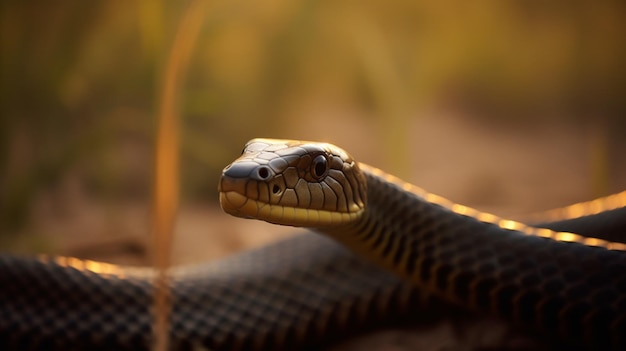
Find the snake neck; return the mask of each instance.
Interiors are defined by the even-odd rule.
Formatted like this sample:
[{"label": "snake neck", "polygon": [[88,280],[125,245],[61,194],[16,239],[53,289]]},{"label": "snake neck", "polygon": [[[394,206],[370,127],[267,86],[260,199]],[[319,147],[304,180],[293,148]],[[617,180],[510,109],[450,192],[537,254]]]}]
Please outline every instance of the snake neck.
[{"label": "snake neck", "polygon": [[362,255],[411,281],[422,289],[448,300],[478,310],[485,311],[557,334],[563,337],[603,343],[603,339],[597,335],[582,335],[582,330],[596,330],[599,324],[606,330],[620,331],[625,329],[623,298],[626,294],[626,255],[622,252],[553,240],[501,227],[493,223],[483,222],[474,217],[455,213],[450,209],[430,202],[416,192],[405,190],[410,187],[384,175],[365,172],[368,183],[368,205],[363,216],[352,224],[326,232],[336,239]]},{"label": "snake neck", "polygon": [[[427,244],[433,237],[442,236],[441,230],[446,223],[451,211],[438,205],[429,202],[421,196],[413,192],[406,191],[401,182],[391,180],[384,174],[374,174],[370,172],[364,172],[367,182],[367,193],[368,205],[360,218],[352,223],[341,227],[323,231],[368,259],[382,266],[422,287],[429,285],[429,274],[423,274],[416,271],[421,262],[428,265],[430,254],[436,248]],[[455,235],[447,231],[442,234],[451,239]],[[421,270],[428,270],[425,265]]]}]

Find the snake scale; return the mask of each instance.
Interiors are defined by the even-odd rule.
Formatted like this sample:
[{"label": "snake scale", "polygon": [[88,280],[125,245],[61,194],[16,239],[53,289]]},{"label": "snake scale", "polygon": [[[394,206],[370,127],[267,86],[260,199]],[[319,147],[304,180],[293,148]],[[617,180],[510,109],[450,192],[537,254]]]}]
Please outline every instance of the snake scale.
[{"label": "snake scale", "polygon": [[[248,143],[241,157],[224,170],[219,186],[221,205],[227,213],[282,224],[312,227],[336,240],[308,233],[213,263],[170,269],[169,280],[173,307],[169,337],[173,350],[288,350],[313,348],[362,329],[384,325],[419,312],[426,292],[449,302],[496,315],[533,328],[570,346],[619,349],[626,346],[626,255],[623,246],[626,211],[623,203],[605,212],[530,227],[450,203],[371,167],[356,162],[344,151],[330,144],[278,140],[256,139]],[[149,349],[152,343],[151,310],[155,273],[151,269],[122,267],[62,257],[25,257],[2,254],[0,258],[0,349],[39,350],[126,350]],[[377,266],[393,270],[401,279]]]}]

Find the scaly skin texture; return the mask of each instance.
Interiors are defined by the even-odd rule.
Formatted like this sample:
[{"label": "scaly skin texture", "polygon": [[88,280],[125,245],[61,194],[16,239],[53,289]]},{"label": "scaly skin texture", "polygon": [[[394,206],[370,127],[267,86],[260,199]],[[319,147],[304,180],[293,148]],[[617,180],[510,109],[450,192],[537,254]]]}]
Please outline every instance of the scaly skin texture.
[{"label": "scaly skin texture", "polygon": [[[216,262],[171,269],[169,285],[173,306],[170,336],[172,349],[249,350],[293,350],[314,349],[351,334],[394,322],[401,318],[418,317],[424,312],[424,287],[437,292],[437,278],[424,279],[426,286],[417,288],[366,262],[329,239],[310,233]],[[131,268],[69,258],[22,257],[0,254],[0,350],[148,350],[153,344],[151,311],[155,272],[148,268]],[[545,224],[559,230],[598,235],[606,232],[608,222],[611,235],[626,227],[626,207],[584,218]],[[426,207],[440,208],[429,202],[442,200],[429,194],[415,195],[420,191],[373,169],[361,167],[375,179],[401,186],[391,192],[392,196],[406,196],[405,192],[413,193],[419,201],[428,196]],[[425,235],[418,244],[435,259],[447,260],[446,252],[422,244],[437,241]],[[477,213],[458,205],[452,205],[457,211],[498,222],[497,218]],[[455,300],[455,291],[443,291],[440,295],[462,303],[464,295]],[[389,206],[389,221],[400,215],[399,208]],[[457,286],[455,274],[450,274],[446,280],[447,286]],[[334,149],[325,143],[323,149],[318,145],[309,149],[317,152]],[[342,168],[348,170],[358,163],[342,161]],[[475,292],[481,292],[480,285],[465,284]],[[442,270],[433,266],[430,274],[436,277]],[[357,206],[349,218],[356,218],[361,208]],[[553,234],[558,237],[579,239],[583,237]],[[275,147],[287,153],[291,152],[282,144]],[[221,185],[240,183],[232,180],[223,180]],[[625,203],[620,200],[617,205],[600,209],[610,210]],[[259,190],[259,185],[245,180],[240,184],[254,184]],[[531,261],[538,257],[531,253],[527,258]],[[574,211],[577,216],[588,212]],[[479,310],[494,310],[477,306]],[[344,154],[336,152],[343,161]],[[505,220],[507,227],[514,224]],[[397,250],[392,244],[388,250]],[[248,154],[253,161],[257,156]],[[359,183],[355,188],[366,187]],[[546,235],[553,232],[537,232]],[[396,257],[390,253],[384,257]]]},{"label": "scaly skin texture", "polygon": [[[220,261],[171,270],[169,284],[173,306],[170,334],[170,346],[176,350],[292,350],[318,346],[360,330],[388,324],[406,315],[406,311],[420,309],[422,294],[397,278],[360,259],[332,241],[313,234],[302,235]],[[149,350],[153,342],[151,313],[155,271],[148,269],[139,270],[115,266],[106,267],[110,273],[94,273],[82,260],[44,259],[0,255],[0,350]]]},{"label": "scaly skin texture", "polygon": [[[532,227],[498,218],[451,202],[426,192],[372,167],[357,163],[344,151],[330,144],[281,140],[255,139],[250,141],[241,158],[225,169],[220,187],[222,204],[225,211],[238,216],[256,218],[278,224],[308,226],[337,240],[351,249],[405,278],[425,290],[452,302],[521,322],[559,337],[577,346],[584,345],[593,349],[626,349],[626,256],[624,244]],[[315,193],[301,183],[327,183],[329,179],[344,187],[332,187],[333,193]],[[272,188],[274,192],[262,198],[248,189]],[[283,196],[286,191],[294,191],[283,210]],[[274,186],[277,177],[284,178],[285,186]],[[363,203],[350,203],[354,197]],[[322,166],[316,160],[328,160]],[[355,195],[355,189],[363,192]],[[337,211],[341,216],[332,216]]]},{"label": "scaly skin texture", "polygon": [[[170,342],[173,349],[204,348],[215,350],[301,350],[327,344],[336,339],[406,318],[419,320],[425,312],[425,303],[432,304],[432,299],[426,300],[423,289],[416,288],[364,261],[331,240],[315,234],[305,234],[216,262],[172,269],[170,285],[174,305]],[[155,272],[148,268],[129,268],[63,257],[51,258],[20,257],[3,254],[0,258],[0,350],[148,350],[153,342],[151,309]],[[626,228],[626,207],[588,217],[545,224],[583,233],[604,233],[604,223],[609,223],[612,228]],[[536,346],[546,346],[540,339]]]},{"label": "scaly skin texture", "polygon": [[369,203],[365,213],[359,221],[345,227],[321,230],[342,242],[429,291],[456,303],[493,313],[534,326],[576,343],[581,342],[595,349],[624,349],[626,342],[626,256],[624,252],[553,240],[499,227],[495,224],[482,222],[473,217],[459,215],[446,208],[427,202],[416,194],[410,193],[380,177],[367,173]]}]

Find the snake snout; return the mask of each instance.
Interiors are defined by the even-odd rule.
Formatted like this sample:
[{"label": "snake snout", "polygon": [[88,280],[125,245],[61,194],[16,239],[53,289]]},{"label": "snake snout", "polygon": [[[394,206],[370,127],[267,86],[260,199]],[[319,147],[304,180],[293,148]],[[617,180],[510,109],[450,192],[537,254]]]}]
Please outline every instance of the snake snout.
[{"label": "snake snout", "polygon": [[274,174],[274,173],[269,167],[265,166],[260,166],[255,170],[257,171],[252,172],[251,177],[252,179],[260,181],[264,181],[270,179]]},{"label": "snake snout", "polygon": [[223,171],[223,176],[231,178],[247,178],[258,181],[266,181],[273,177],[275,173],[270,167],[266,165],[248,161],[241,161],[230,164]]},{"label": "snake snout", "polygon": [[235,162],[224,168],[223,172],[223,176],[234,178],[247,178],[252,177],[259,166],[259,164],[254,162],[246,161],[238,161],[240,162]]},{"label": "snake snout", "polygon": [[[245,160],[238,160],[224,168],[218,187],[220,195],[220,203],[222,207],[226,212],[239,217],[254,217],[259,208],[257,201],[260,200],[269,201],[268,194],[271,191],[272,196],[279,196],[282,191],[279,185],[272,181],[276,174],[274,170],[267,164]],[[260,193],[259,189],[269,189],[264,192]]]}]

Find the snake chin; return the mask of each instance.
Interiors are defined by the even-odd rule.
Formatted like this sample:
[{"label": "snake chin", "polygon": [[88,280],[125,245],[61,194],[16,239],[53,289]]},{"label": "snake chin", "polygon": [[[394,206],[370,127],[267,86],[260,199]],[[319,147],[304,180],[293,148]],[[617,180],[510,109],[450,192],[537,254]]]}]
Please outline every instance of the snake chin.
[{"label": "snake chin", "polygon": [[252,216],[246,214],[247,205],[250,201],[244,196],[234,191],[229,191],[225,192],[219,192],[219,199],[220,205],[225,212],[231,215],[242,218],[252,218]]},{"label": "snake chin", "polygon": [[319,227],[340,226],[351,222],[362,213],[363,209],[353,212],[344,212],[308,209],[264,203],[260,201],[251,199],[235,191],[224,191],[219,193],[220,204],[223,210],[227,213],[240,218],[250,218],[262,220],[270,223],[284,225],[300,227]]}]

